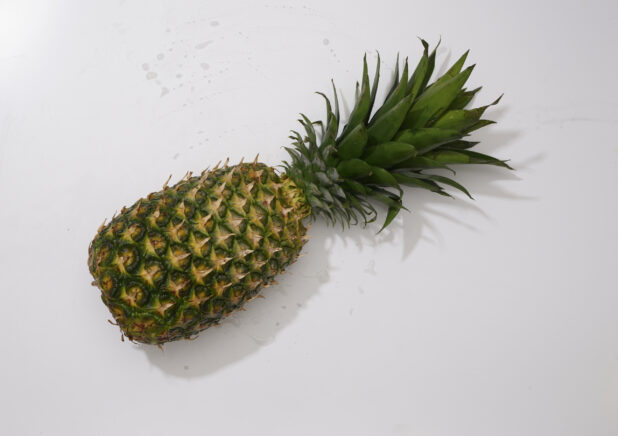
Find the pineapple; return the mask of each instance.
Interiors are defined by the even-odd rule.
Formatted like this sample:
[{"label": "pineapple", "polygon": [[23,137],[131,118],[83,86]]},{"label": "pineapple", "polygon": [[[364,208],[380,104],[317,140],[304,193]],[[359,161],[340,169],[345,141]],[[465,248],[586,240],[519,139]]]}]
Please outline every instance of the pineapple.
[{"label": "pineapple", "polygon": [[193,336],[211,326],[255,297],[297,258],[307,238],[307,220],[319,217],[344,225],[373,222],[377,216],[376,203],[383,203],[387,209],[382,229],[389,225],[402,208],[403,185],[426,189],[441,195],[449,195],[442,187],[449,186],[471,196],[459,183],[432,170],[450,170],[450,164],[489,164],[510,168],[505,162],[471,150],[477,143],[466,140],[470,132],[492,123],[481,118],[488,106],[465,109],[480,88],[469,90],[463,88],[474,66],[463,69],[467,52],[444,74],[428,85],[435,63],[436,51],[429,52],[428,44],[423,40],[424,52],[414,71],[410,75],[407,60],[400,75],[398,60],[394,83],[381,106],[373,111],[379,79],[380,58],[371,86],[365,58],[361,85],[357,84],[357,99],[346,125],[341,130],[337,95],[335,91],[333,104],[323,93],[326,105],[326,122],[313,122],[303,115],[300,121],[305,133],[292,132],[289,161],[283,162],[282,171],[258,162],[218,166],[197,176],[188,173],[181,181],[139,200],[99,229],[89,248],[88,265],[102,298],[124,335],[132,341],[156,345]]}]

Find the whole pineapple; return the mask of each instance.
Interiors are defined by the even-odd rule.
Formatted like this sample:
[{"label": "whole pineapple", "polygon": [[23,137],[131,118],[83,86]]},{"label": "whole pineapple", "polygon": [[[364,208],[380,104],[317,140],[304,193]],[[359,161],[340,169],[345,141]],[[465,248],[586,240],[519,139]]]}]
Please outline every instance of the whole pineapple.
[{"label": "whole pineapple", "polygon": [[292,132],[293,148],[286,148],[291,157],[280,172],[256,161],[204,171],[200,176],[188,175],[176,184],[141,199],[100,228],[89,248],[88,264],[102,297],[125,336],[134,341],[156,345],[192,336],[214,324],[253,298],[290,264],[295,261],[306,239],[305,219],[322,216],[330,221],[345,224],[374,221],[377,214],[371,199],[387,205],[386,218],[382,228],[386,227],[402,208],[402,185],[416,187],[447,195],[441,185],[451,186],[469,195],[467,190],[452,179],[430,171],[436,169],[450,169],[449,164],[491,164],[509,168],[505,162],[470,150],[476,144],[463,139],[471,132],[493,122],[481,118],[487,106],[464,110],[480,88],[468,91],[464,87],[473,67],[463,68],[467,52],[443,75],[428,86],[435,64],[435,48],[430,55],[427,42],[423,41],[424,53],[413,73],[409,76],[407,60],[400,76],[397,65],[394,83],[381,106],[372,112],[379,79],[380,58],[371,87],[365,59],[361,85],[357,85],[356,103],[347,123],[341,130],[337,96],[335,91],[333,108],[326,95],[326,122],[312,122],[303,115],[300,121],[306,134]]}]

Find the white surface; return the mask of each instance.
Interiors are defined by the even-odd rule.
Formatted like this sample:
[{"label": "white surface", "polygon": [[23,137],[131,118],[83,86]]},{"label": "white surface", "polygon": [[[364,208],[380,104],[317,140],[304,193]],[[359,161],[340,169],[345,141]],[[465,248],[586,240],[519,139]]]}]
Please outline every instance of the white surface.
[{"label": "white surface", "polygon": [[[0,1],[0,325],[3,335],[0,365],[0,433],[7,435],[441,435],[612,436],[618,435],[618,200],[617,84],[618,4],[614,1],[332,2],[254,1],[250,2],[72,1],[35,2]],[[402,214],[384,234],[375,237],[376,226],[343,232],[316,223],[303,257],[258,301],[192,342],[173,343],[160,350],[121,342],[86,268],[87,246],[103,218],[161,185],[171,172],[176,180],[188,170],[198,171],[228,156],[235,160],[256,155],[272,165],[284,158],[288,134],[301,110],[314,119],[323,116],[322,100],[312,92],[327,90],[332,76],[350,105],[363,53],[380,49],[387,78],[398,50],[415,63],[422,50],[417,35],[435,44],[442,35],[437,70],[471,47],[470,62],[479,64],[469,82],[485,87],[476,102],[488,102],[504,91],[503,102],[489,114],[500,123],[479,133],[480,149],[511,160],[517,172],[481,167],[462,169],[457,175],[477,200],[450,200],[411,190],[406,197],[411,214]]]}]

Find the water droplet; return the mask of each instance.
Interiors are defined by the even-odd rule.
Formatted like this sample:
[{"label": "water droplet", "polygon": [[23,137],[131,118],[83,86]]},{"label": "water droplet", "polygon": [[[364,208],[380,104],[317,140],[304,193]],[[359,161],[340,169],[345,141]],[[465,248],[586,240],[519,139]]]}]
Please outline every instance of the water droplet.
[{"label": "water droplet", "polygon": [[149,65],[147,63],[143,63],[145,64],[142,64],[142,68],[144,71],[148,71],[149,69]]},{"label": "water droplet", "polygon": [[323,45],[329,45],[330,41],[329,40],[325,38],[324,40],[323,38]]},{"label": "water droplet", "polygon": [[211,21],[210,25],[214,27],[218,26],[220,25],[219,21]]},{"label": "water droplet", "polygon": [[196,49],[203,49],[209,45],[214,41],[210,40],[208,41],[207,41],[200,43],[195,46]]},{"label": "water droplet", "polygon": [[209,64],[207,63],[201,63],[200,65],[202,69],[207,70],[210,68]]},{"label": "water droplet", "polygon": [[186,364],[184,367],[185,370],[188,370],[189,368],[188,364],[187,366]]},{"label": "water droplet", "polygon": [[163,87],[162,86],[161,91],[160,97],[162,97],[169,93],[169,89],[167,87]]},{"label": "water droplet", "polygon": [[157,59],[160,60],[164,59],[164,55],[163,53],[159,53],[157,56]]},{"label": "water droplet", "polygon": [[157,77],[157,73],[155,72],[149,72],[146,74],[146,78],[149,80],[155,79]]},{"label": "water droplet", "polygon": [[177,153],[173,156],[174,161],[175,160],[179,157],[179,155],[181,154]]}]

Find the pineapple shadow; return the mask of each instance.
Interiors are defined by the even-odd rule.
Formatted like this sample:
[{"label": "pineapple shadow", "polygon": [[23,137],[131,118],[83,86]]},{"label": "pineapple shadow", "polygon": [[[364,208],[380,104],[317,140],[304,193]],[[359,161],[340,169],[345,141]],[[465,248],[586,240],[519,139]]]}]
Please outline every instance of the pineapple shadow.
[{"label": "pineapple shadow", "polygon": [[[406,205],[412,213],[404,213],[387,229],[376,237],[380,225],[354,226],[344,230],[327,225],[322,221],[315,222],[309,231],[311,238],[303,249],[300,259],[292,265],[277,279],[279,283],[262,291],[263,298],[259,298],[247,303],[244,311],[237,311],[222,321],[220,325],[203,331],[195,340],[169,343],[160,350],[154,346],[134,345],[145,353],[151,364],[171,376],[190,379],[208,376],[244,359],[274,343],[278,335],[298,317],[309,300],[320,291],[321,285],[329,281],[331,271],[339,266],[331,264],[330,248],[338,239],[351,250],[385,244],[402,247],[402,259],[408,258],[422,239],[435,243],[446,244],[439,230],[440,218],[454,223],[466,231],[479,231],[456,215],[463,210],[480,214],[487,220],[491,220],[480,202],[476,202],[458,194],[456,199],[442,197],[419,189],[406,189],[405,197]],[[497,197],[512,200],[529,201],[535,198],[515,193],[516,187],[509,185],[509,191],[500,186],[499,182],[521,180],[517,173],[500,168],[485,166],[471,166],[457,169],[457,178],[473,195]],[[476,135],[482,142],[481,152],[498,147],[501,149],[519,136],[518,132],[501,132]],[[543,159],[544,155],[530,157],[526,162],[512,162],[516,169],[523,169]],[[366,258],[371,266],[373,258]]]}]

